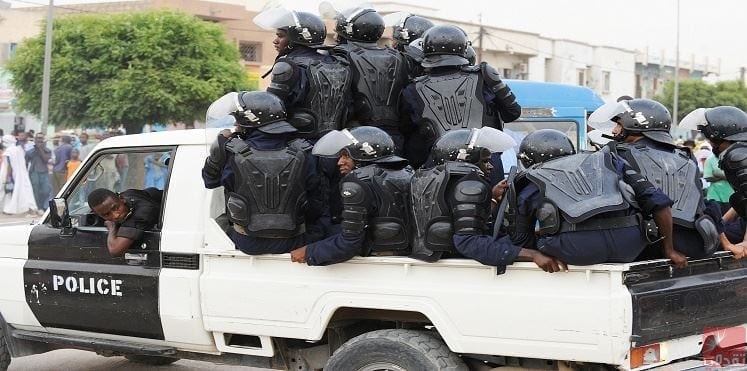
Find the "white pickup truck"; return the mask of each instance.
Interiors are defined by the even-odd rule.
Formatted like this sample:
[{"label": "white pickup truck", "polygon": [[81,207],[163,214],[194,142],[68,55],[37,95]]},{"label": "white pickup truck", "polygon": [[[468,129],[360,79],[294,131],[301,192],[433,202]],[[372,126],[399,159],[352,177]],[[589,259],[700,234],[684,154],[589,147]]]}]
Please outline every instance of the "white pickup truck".
[{"label": "white pickup truck", "polygon": [[[290,255],[247,256],[234,248],[219,221],[224,209],[223,189],[205,190],[200,173],[207,151],[205,130],[189,130],[114,137],[98,145],[59,194],[68,207],[61,223],[53,223],[48,212],[37,224],[0,227],[0,370],[6,370],[12,358],[63,348],[87,349],[106,356],[123,355],[134,361],[165,365],[180,357],[277,369],[306,370],[479,370],[502,366],[554,369],[645,369],[675,364],[677,369],[704,363],[699,357],[714,351],[708,347],[724,336],[704,332],[704,328],[728,325],[742,330],[747,322],[747,264],[722,253],[711,259],[692,261],[686,269],[673,269],[665,260],[568,268],[569,272],[547,274],[531,263],[515,263],[501,275],[496,269],[468,259],[445,259],[432,264],[404,257],[360,257],[333,266],[313,267],[290,262]],[[105,247],[107,231],[86,205],[86,194],[95,188],[143,188],[146,181],[164,185],[164,202],[158,226],[123,257],[110,257]],[[168,159],[164,168],[143,165],[153,159]],[[130,164],[126,175],[115,164]]]}]

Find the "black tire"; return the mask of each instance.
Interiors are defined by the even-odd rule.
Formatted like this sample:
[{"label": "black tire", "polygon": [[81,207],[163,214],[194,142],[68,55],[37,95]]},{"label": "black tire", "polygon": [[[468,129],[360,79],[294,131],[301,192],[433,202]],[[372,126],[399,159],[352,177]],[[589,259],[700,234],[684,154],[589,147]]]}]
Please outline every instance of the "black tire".
[{"label": "black tire", "polygon": [[335,351],[326,364],[325,371],[353,371],[364,370],[369,371],[382,370],[405,371],[435,370],[468,371],[467,367],[460,357],[449,350],[445,343],[435,336],[423,331],[395,329],[373,331],[359,336],[348,341]]},{"label": "black tire", "polygon": [[168,357],[162,356],[134,355],[126,355],[125,358],[133,362],[149,365],[156,366],[167,365],[175,362],[179,360],[179,358]]},{"label": "black tire", "polygon": [[11,357],[7,343],[4,330],[0,326],[0,371],[3,371],[7,370],[11,362]]}]

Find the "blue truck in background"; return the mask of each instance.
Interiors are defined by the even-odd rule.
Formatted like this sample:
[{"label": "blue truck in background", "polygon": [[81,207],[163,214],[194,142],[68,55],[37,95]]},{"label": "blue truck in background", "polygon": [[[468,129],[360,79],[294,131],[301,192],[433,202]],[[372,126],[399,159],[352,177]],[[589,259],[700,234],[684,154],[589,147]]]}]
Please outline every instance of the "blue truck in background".
[{"label": "blue truck in background", "polygon": [[516,140],[517,144],[513,151],[505,151],[502,156],[504,172],[508,173],[511,166],[517,165],[516,155],[518,151],[518,145],[525,136],[530,132],[541,129],[555,129],[564,132],[573,142],[577,150],[583,150],[587,148],[587,132],[586,119],[589,114],[605,103],[603,99],[590,88],[581,86],[557,83],[540,82],[523,80],[504,80],[514,93],[522,109],[521,117],[513,122],[505,124],[504,131],[510,135]]}]

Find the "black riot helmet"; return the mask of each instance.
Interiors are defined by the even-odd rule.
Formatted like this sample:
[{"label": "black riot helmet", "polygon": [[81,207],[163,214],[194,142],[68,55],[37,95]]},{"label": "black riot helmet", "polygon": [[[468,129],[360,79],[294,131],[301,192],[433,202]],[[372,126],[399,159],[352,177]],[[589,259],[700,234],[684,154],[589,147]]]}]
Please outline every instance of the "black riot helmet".
[{"label": "black riot helmet", "polygon": [[323,46],[324,41],[326,37],[326,25],[319,16],[306,12],[299,12],[280,7],[267,9],[254,17],[253,22],[263,29],[270,30],[281,30],[286,31],[290,48],[294,45],[302,45],[315,48]]},{"label": "black riot helmet", "polygon": [[393,39],[396,41],[397,49],[401,50],[405,45],[409,45],[413,41],[419,38],[429,29],[435,25],[429,20],[423,17],[415,15],[406,16],[403,21],[393,26]]},{"label": "black riot helmet", "polygon": [[623,128],[623,137],[629,133],[640,133],[648,138],[661,143],[673,145],[673,139],[669,131],[671,127],[672,121],[671,116],[667,108],[660,103],[653,100],[645,99],[633,99],[631,100],[624,100],[620,102],[623,106],[627,106],[624,112],[617,116],[617,122],[621,124]]},{"label": "black riot helmet", "polygon": [[507,134],[494,128],[488,127],[483,128],[463,129],[451,130],[442,135],[434,144],[431,153],[435,164],[440,165],[447,161],[465,162],[479,165],[484,153],[502,152],[512,147],[517,143]]},{"label": "black riot helmet", "polygon": [[423,50],[425,57],[421,65],[426,68],[446,66],[455,66],[466,65],[470,62],[465,58],[467,52],[467,48],[470,44],[466,34],[461,28],[451,25],[439,25],[428,29],[423,36]]},{"label": "black riot helmet", "polygon": [[318,47],[323,45],[326,38],[326,25],[319,16],[306,12],[297,12],[293,11],[295,24],[287,27],[280,27],[287,32],[291,45],[296,44],[312,47]]},{"label": "black riot helmet", "polygon": [[293,126],[286,121],[286,109],[281,99],[271,93],[256,91],[242,91],[229,93],[215,101],[208,109],[208,117],[219,117],[227,115],[232,115],[235,119],[237,125],[245,131],[251,129],[256,129],[262,132],[270,134],[282,134],[295,132],[296,130]]},{"label": "black riot helmet", "polygon": [[465,57],[468,61],[470,65],[475,65],[476,63],[476,52],[474,48],[470,45],[468,45],[465,53]]},{"label": "black riot helmet", "polygon": [[719,106],[705,111],[705,118],[709,125],[703,125],[701,130],[707,139],[716,139],[727,140],[735,142],[740,141],[747,141],[747,114],[739,108],[731,106]]},{"label": "black riot helmet", "polygon": [[395,145],[390,135],[380,128],[369,126],[361,126],[352,129],[332,130],[319,139],[314,146],[312,154],[319,156],[335,156],[339,155],[340,151],[345,150],[352,159],[356,161],[356,166],[364,166],[370,163],[406,163],[406,160],[394,154],[395,149]]},{"label": "black riot helmet", "polygon": [[381,37],[385,29],[385,24],[384,20],[374,9],[368,8],[358,8],[340,12],[336,18],[336,31],[339,36],[346,40],[358,42],[364,42],[368,43],[377,42]]},{"label": "black riot helmet", "polygon": [[565,134],[557,130],[551,129],[542,129],[530,133],[523,139],[519,147],[518,157],[524,167],[528,168],[536,164],[539,164],[551,159],[568,155],[571,155],[576,153],[573,143]]}]

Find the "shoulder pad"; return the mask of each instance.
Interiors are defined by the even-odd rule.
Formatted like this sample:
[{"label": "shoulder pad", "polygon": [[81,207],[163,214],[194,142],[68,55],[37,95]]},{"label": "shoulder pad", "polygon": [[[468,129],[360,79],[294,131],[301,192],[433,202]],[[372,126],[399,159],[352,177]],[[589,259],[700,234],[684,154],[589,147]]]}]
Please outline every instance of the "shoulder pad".
[{"label": "shoulder pad", "polygon": [[449,161],[442,165],[449,174],[449,176],[454,175],[468,175],[472,173],[475,173],[480,176],[484,176],[484,174],[480,168],[473,164],[461,162]]},{"label": "shoulder pad", "polygon": [[290,80],[293,78],[295,71],[297,67],[295,63],[287,59],[279,61],[275,63],[272,69],[272,80],[279,82],[285,82]]},{"label": "shoulder pad", "polygon": [[245,152],[245,151],[250,149],[249,145],[239,138],[229,138],[225,145],[225,149],[229,152],[234,154],[239,153]]},{"label": "shoulder pad", "polygon": [[290,140],[287,144],[289,148],[305,152],[307,152],[313,148],[313,146],[308,140],[300,138]]},{"label": "shoulder pad", "polygon": [[[502,80],[501,76],[497,69],[485,62],[481,62],[479,66],[482,72],[482,74],[485,80],[493,83],[493,84],[501,82]],[[490,83],[487,84],[491,85]]]}]

